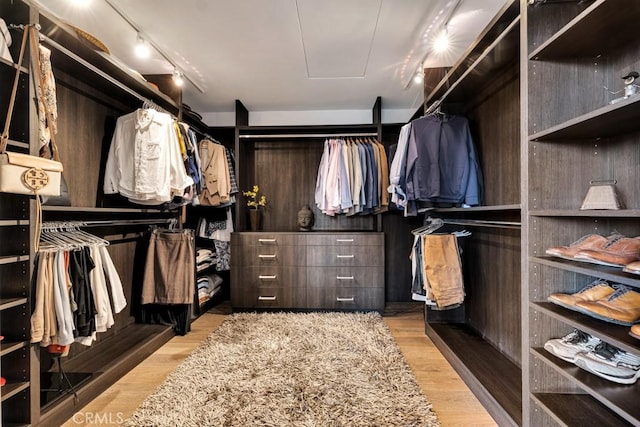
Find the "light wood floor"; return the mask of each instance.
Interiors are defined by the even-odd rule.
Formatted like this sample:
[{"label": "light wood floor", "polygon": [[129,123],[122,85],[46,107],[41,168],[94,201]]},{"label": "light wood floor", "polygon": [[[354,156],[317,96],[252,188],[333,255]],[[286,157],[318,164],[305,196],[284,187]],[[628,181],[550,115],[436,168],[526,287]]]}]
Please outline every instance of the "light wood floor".
[{"label": "light wood floor", "polygon": [[[442,426],[493,426],[497,425],[424,333],[424,326],[421,308],[421,304],[391,304],[385,312],[384,318],[405,358],[408,362],[419,384],[439,418]],[[204,314],[193,323],[191,332],[184,336],[176,336],[161,348],[123,377],[100,396],[83,408],[64,424],[64,427],[95,426],[97,420],[106,421],[106,425],[116,425],[131,415],[147,396],[152,393],[171,371],[195,349],[201,341],[220,325],[225,319],[227,310],[215,308]]]}]

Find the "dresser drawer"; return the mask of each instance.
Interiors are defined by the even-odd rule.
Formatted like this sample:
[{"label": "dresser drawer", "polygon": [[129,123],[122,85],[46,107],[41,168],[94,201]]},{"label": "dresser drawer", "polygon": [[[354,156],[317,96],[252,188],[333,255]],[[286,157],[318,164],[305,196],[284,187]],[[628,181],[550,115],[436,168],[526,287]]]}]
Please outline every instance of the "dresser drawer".
[{"label": "dresser drawer", "polygon": [[308,246],[307,251],[306,262],[307,266],[383,266],[384,262],[384,246]]},{"label": "dresser drawer", "polygon": [[232,306],[238,308],[304,308],[306,305],[306,288],[292,288],[266,287],[258,289],[251,289],[242,287],[232,286],[231,292]]},{"label": "dresser drawer", "polygon": [[251,233],[244,232],[242,233],[231,233],[231,244],[233,245],[237,244],[242,245],[255,245],[268,247],[284,245],[294,246],[303,245],[305,244],[305,236],[301,234],[289,233],[267,233],[257,232]]},{"label": "dresser drawer", "polygon": [[273,266],[255,266],[238,268],[233,270],[232,284],[235,286],[246,288],[277,287],[305,287],[307,279],[305,269],[300,267],[284,267],[275,265]]},{"label": "dresser drawer", "polygon": [[332,246],[359,246],[384,245],[384,235],[381,233],[332,233],[328,234],[307,234],[307,245]]},{"label": "dresser drawer", "polygon": [[304,246],[262,245],[232,245],[231,252],[231,263],[240,266],[266,266],[271,265],[294,266],[304,266],[306,261]]},{"label": "dresser drawer", "polygon": [[347,287],[351,288],[364,287],[384,287],[384,267],[309,267],[307,270],[307,286],[312,287],[330,287],[338,288]]},{"label": "dresser drawer", "polygon": [[377,310],[382,311],[384,308],[384,288],[365,288],[359,287],[323,288],[309,287],[307,290],[307,308],[337,309],[364,310]]}]

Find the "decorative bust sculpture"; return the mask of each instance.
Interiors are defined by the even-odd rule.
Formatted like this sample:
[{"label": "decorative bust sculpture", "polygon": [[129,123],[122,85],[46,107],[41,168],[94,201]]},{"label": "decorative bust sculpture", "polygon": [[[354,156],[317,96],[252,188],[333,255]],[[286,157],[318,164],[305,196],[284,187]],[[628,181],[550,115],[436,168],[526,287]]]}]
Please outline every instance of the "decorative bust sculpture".
[{"label": "decorative bust sculpture", "polygon": [[297,214],[297,223],[300,231],[310,231],[313,225],[314,221],[314,214],[308,205],[306,205],[300,209]]}]

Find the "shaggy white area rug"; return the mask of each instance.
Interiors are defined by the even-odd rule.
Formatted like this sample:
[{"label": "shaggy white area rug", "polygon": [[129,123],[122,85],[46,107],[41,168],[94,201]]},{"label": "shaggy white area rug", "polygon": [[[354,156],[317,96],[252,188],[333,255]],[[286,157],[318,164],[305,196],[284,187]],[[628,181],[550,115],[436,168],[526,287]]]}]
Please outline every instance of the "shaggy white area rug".
[{"label": "shaggy white area rug", "polygon": [[430,426],[439,426],[438,420],[380,315],[376,313],[241,313],[232,315],[193,352],[136,411],[124,424],[128,426]]}]

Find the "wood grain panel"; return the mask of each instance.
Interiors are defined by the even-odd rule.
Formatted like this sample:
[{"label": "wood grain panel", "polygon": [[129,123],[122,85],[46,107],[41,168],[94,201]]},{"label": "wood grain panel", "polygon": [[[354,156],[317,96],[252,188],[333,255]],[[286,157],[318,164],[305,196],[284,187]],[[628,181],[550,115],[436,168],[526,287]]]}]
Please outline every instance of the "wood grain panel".
[{"label": "wood grain panel", "polygon": [[236,273],[234,276],[233,287],[236,288],[248,289],[270,287],[305,287],[307,282],[305,270],[303,267],[289,267],[278,265],[274,265],[268,266],[264,265],[262,266],[245,266],[235,268]]},{"label": "wood grain panel", "polygon": [[384,247],[380,246],[341,246],[337,247],[327,246],[307,246],[307,266],[378,266],[383,264],[384,256]]},{"label": "wood grain panel", "polygon": [[384,289],[379,287],[375,288],[371,287],[342,287],[338,288],[330,287],[309,287],[307,290],[307,304],[308,308],[325,309],[368,310],[376,310],[380,311],[384,309]]},{"label": "wood grain panel", "polygon": [[284,265],[288,266],[305,265],[306,259],[305,248],[302,246],[286,246],[282,245],[272,246],[259,246],[233,245],[232,250],[233,256],[232,263],[241,266],[257,266]]},{"label": "wood grain panel", "polygon": [[239,309],[247,308],[268,309],[301,308],[306,308],[307,298],[307,291],[305,288],[283,287],[266,287],[258,289],[246,289],[233,287],[231,293],[233,307]]},{"label": "wood grain panel", "polygon": [[[359,230],[372,231],[375,225],[373,216],[358,216],[348,217],[340,215],[334,217],[328,216],[319,211],[315,205],[314,194],[318,168],[322,154],[324,139],[318,138],[308,139],[261,142],[242,141],[244,156],[240,161],[245,163],[240,181],[241,190],[245,191],[255,184],[259,185],[262,193],[266,195],[269,203],[263,217],[263,230],[268,231],[297,231],[297,213],[304,205],[308,205],[315,214],[314,230]],[[241,210],[243,216],[238,224],[240,230],[248,229],[245,211]],[[239,203],[243,206],[245,201],[241,196]]]},{"label": "wood grain panel", "polygon": [[384,288],[384,267],[307,267],[307,287],[333,287],[337,288],[344,287],[354,288],[359,287],[380,287]]}]

